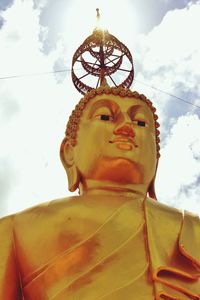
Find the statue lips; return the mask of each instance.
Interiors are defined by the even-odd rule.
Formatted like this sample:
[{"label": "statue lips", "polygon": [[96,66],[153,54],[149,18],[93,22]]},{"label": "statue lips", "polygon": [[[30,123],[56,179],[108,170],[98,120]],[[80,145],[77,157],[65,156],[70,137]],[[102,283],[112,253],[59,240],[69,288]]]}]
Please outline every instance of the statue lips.
[{"label": "statue lips", "polygon": [[134,146],[136,148],[138,147],[136,143],[135,142],[132,137],[120,136],[115,138],[108,142],[112,143],[116,143],[117,148],[123,150],[132,150]]}]

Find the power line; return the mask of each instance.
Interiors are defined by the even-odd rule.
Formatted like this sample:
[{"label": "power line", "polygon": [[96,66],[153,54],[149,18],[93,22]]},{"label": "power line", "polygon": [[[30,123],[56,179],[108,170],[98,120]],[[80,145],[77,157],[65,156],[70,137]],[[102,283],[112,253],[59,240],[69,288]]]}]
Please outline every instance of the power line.
[{"label": "power line", "polygon": [[24,74],[16,75],[1,77],[0,76],[0,80],[4,80],[9,79],[17,78],[30,77],[34,76],[47,75],[57,73],[67,72],[71,72],[71,69],[65,69],[63,70],[58,70],[45,72],[35,73]]},{"label": "power line", "polygon": [[172,94],[168,92],[155,87],[147,84],[138,80],[134,79],[135,81],[146,86],[158,91],[167,95],[171,97],[177,98],[176,99],[191,105],[200,109],[200,106],[197,105],[192,103],[191,102],[186,100],[182,98]]},{"label": "power line", "polygon": [[[0,80],[13,79],[17,78],[30,77],[44,75],[46,75],[58,73],[71,72],[71,69],[65,69],[61,70],[57,70],[45,72],[35,73],[24,74],[8,76],[0,77]],[[155,90],[167,95],[185,103],[193,106],[200,109],[200,106],[197,105],[180,97],[179,97],[161,89],[160,89],[148,84],[136,79],[133,80],[139,83]],[[82,68],[78,69],[76,70],[82,70]]]}]

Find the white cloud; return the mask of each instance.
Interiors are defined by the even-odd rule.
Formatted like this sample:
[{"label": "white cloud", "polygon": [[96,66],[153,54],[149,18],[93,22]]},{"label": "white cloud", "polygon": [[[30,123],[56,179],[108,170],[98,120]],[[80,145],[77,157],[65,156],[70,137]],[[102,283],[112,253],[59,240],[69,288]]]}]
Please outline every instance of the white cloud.
[{"label": "white cloud", "polygon": [[[178,9],[168,12],[163,19],[161,24],[153,29],[145,38],[145,43],[149,46],[146,50],[146,54],[144,58],[144,65],[147,70],[153,70],[157,68],[161,65],[167,65],[175,62],[176,64],[180,62],[185,59],[189,58],[195,51],[199,52],[199,47],[200,43],[198,38],[200,21],[199,17],[200,13],[200,4],[189,5],[183,9]],[[185,66],[180,66],[180,70]],[[194,63],[192,67],[196,67]]]},{"label": "white cloud", "polygon": [[[10,213],[32,205],[39,202],[48,200],[66,194],[67,189],[66,184],[66,179],[59,160],[59,145],[64,133],[67,117],[72,108],[76,104],[72,101],[77,97],[68,74],[66,74],[66,79],[62,84],[58,85],[54,76],[50,75],[10,79],[0,81],[0,124],[1,144],[0,165],[5,167],[5,174],[7,174],[6,166],[9,164],[9,180],[4,180],[4,185],[1,191],[1,199],[4,203],[2,210],[0,214]],[[0,58],[1,72],[0,77],[18,74],[26,74],[52,70],[55,61],[59,56],[62,49],[58,47],[48,55],[44,55],[40,50],[41,46],[39,39],[40,28],[39,23],[39,11],[32,8],[32,1],[21,1],[17,0],[14,5],[3,14],[6,22],[3,28],[0,32],[0,50],[1,54]],[[6,188],[8,193],[3,193]]]},{"label": "white cloud", "polygon": [[[62,138],[67,117],[80,96],[72,85],[70,74],[66,74],[66,79],[59,85],[53,75],[48,75],[5,80],[0,80],[0,102],[1,106],[0,117],[1,151],[0,158],[1,169],[6,168],[4,183],[4,189],[0,193],[4,196],[1,214],[10,213],[43,201],[66,195],[66,177],[59,161],[59,145]],[[138,78],[149,84],[186,98],[190,91],[196,104],[200,93],[199,81],[200,73],[199,69],[200,51],[198,35],[200,15],[200,4],[191,4],[185,9],[168,12],[162,23],[146,36],[142,36],[134,46],[132,52],[145,71],[138,73]],[[48,28],[42,28],[39,24],[40,8],[45,5],[46,1],[41,2],[42,6],[38,5],[38,9],[33,9],[33,2],[29,0],[24,1],[16,0],[13,6],[4,12],[3,16],[6,21],[0,32],[0,77],[18,74],[36,73],[52,70],[56,61],[65,60],[67,67],[73,53],[86,37],[90,34],[94,24],[86,20],[80,9],[76,10],[77,0],[69,10],[67,16],[70,30],[69,34],[65,36],[65,27],[54,50],[47,55],[42,52],[42,42],[39,38],[42,31],[44,37],[48,32]],[[198,135],[200,122],[195,112],[188,105],[184,112],[177,101],[141,85],[135,82],[135,88],[153,99],[158,110],[166,137],[159,169],[158,188],[158,194],[161,200],[180,207],[185,207],[190,210],[199,209],[198,196],[200,191],[196,183],[199,176],[199,162],[198,157],[200,148]],[[124,18],[123,24],[119,23],[109,31],[114,34],[129,46],[132,40],[137,40],[131,27],[130,18]],[[185,113],[188,107],[190,114],[182,117]],[[168,138],[168,129],[173,126]],[[118,20],[122,18],[117,12]],[[9,192],[5,194],[5,186]],[[125,29],[126,35],[122,36]],[[96,13],[92,10],[91,15]]]},{"label": "white cloud", "polygon": [[[141,74],[136,71],[136,79],[147,83],[160,89],[176,95],[192,102],[200,93],[199,79],[200,75],[199,63],[200,59],[200,42],[199,38],[200,16],[200,3],[188,5],[186,8],[167,12],[160,25],[156,27],[146,36],[141,36],[138,40],[136,45],[133,45],[133,50],[135,54],[135,58],[142,66]],[[155,98],[155,104],[159,109],[159,113],[163,122],[168,123],[170,116],[166,112],[170,109],[180,115],[193,109],[192,107],[157,91],[152,92],[150,88],[144,86],[136,82],[134,87],[139,90],[143,90],[148,95]]]},{"label": "white cloud", "polygon": [[159,198],[163,201],[177,207],[187,209],[196,212],[200,215],[200,202],[199,195],[200,189],[199,185],[200,177],[200,156],[199,152],[200,146],[200,118],[196,115],[189,114],[179,118],[172,128],[166,142],[166,146],[162,149],[157,181],[157,187]]}]

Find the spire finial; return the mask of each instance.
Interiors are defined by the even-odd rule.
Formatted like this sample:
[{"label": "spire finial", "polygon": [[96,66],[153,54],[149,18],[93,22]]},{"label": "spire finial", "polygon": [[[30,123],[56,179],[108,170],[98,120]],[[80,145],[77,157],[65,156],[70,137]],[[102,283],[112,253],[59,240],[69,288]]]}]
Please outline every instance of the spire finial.
[{"label": "spire finial", "polygon": [[99,8],[96,8],[97,16],[97,23],[100,19],[100,15]]},{"label": "spire finial", "polygon": [[98,29],[100,26],[100,13],[99,8],[96,8],[96,13],[97,11],[96,18],[96,23]]},{"label": "spire finial", "polygon": [[[120,86],[128,89],[132,83],[134,76],[134,68],[131,54],[128,48],[115,37],[106,30],[101,27],[101,24],[99,8],[96,8],[97,27],[95,28],[93,32],[83,43],[74,54],[72,62],[72,79],[74,84],[78,91],[84,94],[93,89],[103,86]],[[78,72],[79,69],[82,72]]]}]

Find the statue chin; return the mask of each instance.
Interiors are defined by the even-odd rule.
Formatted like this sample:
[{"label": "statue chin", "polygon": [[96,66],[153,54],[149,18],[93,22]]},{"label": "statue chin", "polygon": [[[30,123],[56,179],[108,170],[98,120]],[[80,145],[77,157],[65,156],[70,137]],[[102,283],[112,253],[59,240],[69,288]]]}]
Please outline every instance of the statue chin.
[{"label": "statue chin", "polygon": [[124,158],[120,158],[100,157],[97,162],[90,171],[87,177],[90,179],[98,180],[103,181],[109,181],[122,184],[140,184],[144,183],[144,176],[143,167],[140,165],[128,159]]}]

